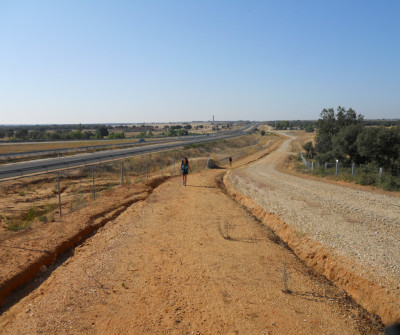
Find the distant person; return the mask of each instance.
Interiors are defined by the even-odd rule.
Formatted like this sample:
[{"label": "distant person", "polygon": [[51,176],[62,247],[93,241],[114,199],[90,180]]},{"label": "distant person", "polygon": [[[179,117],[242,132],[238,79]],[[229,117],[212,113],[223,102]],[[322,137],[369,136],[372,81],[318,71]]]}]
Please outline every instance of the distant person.
[{"label": "distant person", "polygon": [[229,161],[231,167],[232,164],[232,157],[229,157]]},{"label": "distant person", "polygon": [[183,185],[186,186],[187,182],[187,176],[190,168],[191,172],[192,171],[191,167],[190,167],[188,159],[186,157],[182,159],[181,167],[181,171],[182,175]]}]

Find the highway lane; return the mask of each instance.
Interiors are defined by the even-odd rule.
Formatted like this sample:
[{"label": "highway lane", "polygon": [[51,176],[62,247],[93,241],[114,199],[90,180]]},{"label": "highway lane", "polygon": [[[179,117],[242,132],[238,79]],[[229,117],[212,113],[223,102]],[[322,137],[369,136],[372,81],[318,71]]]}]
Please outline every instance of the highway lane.
[{"label": "highway lane", "polygon": [[6,153],[0,154],[0,159],[6,160],[13,159],[28,157],[35,157],[65,154],[69,153],[71,154],[88,151],[95,150],[103,150],[107,149],[140,146],[157,143],[178,141],[183,139],[169,138],[163,138],[161,139],[152,139],[143,143],[139,143],[137,140],[129,142],[121,143],[108,144],[88,146],[74,147],[70,147],[51,149],[21,152],[16,152]]},{"label": "highway lane", "polygon": [[169,150],[187,145],[198,143],[203,143],[230,138],[239,136],[252,131],[257,126],[252,126],[243,131],[231,132],[226,134],[212,136],[212,135],[200,138],[196,138],[178,143],[173,143],[149,145],[145,147],[139,147],[123,149],[108,150],[91,153],[79,154],[78,155],[36,160],[17,163],[7,164],[0,166],[0,181],[15,179],[27,176],[42,174],[63,170],[84,166],[93,165],[110,161],[117,160],[132,156],[144,154],[152,152]]},{"label": "highway lane", "polygon": [[[27,158],[56,155],[65,154],[71,154],[82,153],[87,151],[98,150],[113,149],[140,146],[156,143],[191,140],[193,138],[189,136],[182,136],[180,137],[176,137],[146,138],[145,143],[139,143],[137,139],[128,142],[118,143],[112,143],[112,141],[104,140],[104,144],[87,146],[73,147],[65,147],[22,152],[0,153],[0,160],[17,159],[27,157]],[[8,145],[22,145],[50,143],[64,143],[62,144],[77,142],[83,142],[81,141],[57,141],[53,142],[32,142],[0,143],[0,147]],[[197,138],[202,138],[208,135],[197,135]],[[232,131],[227,131],[220,134],[227,134],[232,133]],[[239,130],[244,128],[240,128]]]}]

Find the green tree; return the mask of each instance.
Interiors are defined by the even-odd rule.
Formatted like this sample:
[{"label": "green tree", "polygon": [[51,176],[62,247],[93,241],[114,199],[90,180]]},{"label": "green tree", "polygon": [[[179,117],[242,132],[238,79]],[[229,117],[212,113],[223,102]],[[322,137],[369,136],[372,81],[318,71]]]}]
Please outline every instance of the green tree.
[{"label": "green tree", "polygon": [[98,133],[102,136],[100,137],[104,137],[109,135],[109,132],[107,126],[103,125],[99,127],[98,127],[96,131]]},{"label": "green tree", "polygon": [[19,139],[28,139],[28,135],[29,135],[28,129],[24,128],[19,128],[15,133],[15,137]]},{"label": "green tree", "polygon": [[311,159],[313,158],[315,154],[315,150],[312,142],[310,141],[308,142],[306,142],[303,146],[303,148],[306,152],[306,156]]},{"label": "green tree", "polygon": [[290,125],[288,121],[276,121],[275,125],[277,130],[286,130]]},{"label": "green tree", "polygon": [[177,131],[177,135],[180,136],[186,136],[188,135],[188,131],[185,129],[178,129]]},{"label": "green tree", "polygon": [[364,163],[368,163],[370,162],[382,167],[390,169],[394,172],[400,167],[400,132],[399,128],[372,127],[370,128],[365,128],[362,133],[361,132],[357,138],[357,148],[360,156]]},{"label": "green tree", "polygon": [[357,146],[355,143],[358,135],[362,130],[363,117],[360,113],[358,117],[352,108],[347,110],[340,106],[337,109],[337,116],[333,108],[323,110],[320,115],[320,118],[317,122],[318,131],[317,131],[315,148],[319,161],[330,161],[333,159],[342,159],[353,161],[358,161],[359,159]]},{"label": "green tree", "polygon": [[123,132],[111,132],[108,136],[108,138],[113,139],[121,139],[125,138],[125,133]]},{"label": "green tree", "polygon": [[361,158],[358,152],[357,142],[357,138],[363,130],[362,124],[349,124],[340,129],[338,133],[334,137],[333,135],[332,144],[334,155],[338,160],[359,163],[361,162]]},{"label": "green tree", "polygon": [[176,132],[175,128],[171,127],[168,129],[168,133],[167,131],[166,136],[173,137],[177,136],[177,130]]},{"label": "green tree", "polygon": [[314,132],[314,125],[311,123],[307,123],[304,127],[305,131],[309,133],[312,132]]},{"label": "green tree", "polygon": [[265,136],[266,133],[265,130],[261,130],[260,132],[261,136]]},{"label": "green tree", "polygon": [[5,133],[7,134],[5,135],[9,138],[12,138],[14,135],[14,130],[12,129],[7,129]]}]

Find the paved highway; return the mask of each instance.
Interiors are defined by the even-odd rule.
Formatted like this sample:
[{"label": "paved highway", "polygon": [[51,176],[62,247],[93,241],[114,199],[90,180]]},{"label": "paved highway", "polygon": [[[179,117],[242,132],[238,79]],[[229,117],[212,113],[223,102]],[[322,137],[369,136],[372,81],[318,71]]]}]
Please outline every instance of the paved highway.
[{"label": "paved highway", "polygon": [[[121,143],[115,143],[109,142],[105,144],[99,145],[86,146],[76,147],[71,147],[51,149],[33,151],[21,152],[16,152],[6,153],[0,154],[0,160],[5,160],[21,158],[28,157],[34,157],[56,155],[64,154],[69,153],[76,153],[94,150],[100,150],[131,147],[148,144],[167,142],[178,141],[183,141],[187,140],[187,137],[170,137],[166,138],[152,138],[141,145],[137,140]],[[0,146],[7,145],[15,145],[41,143],[39,144],[48,143],[53,143],[51,142],[24,142],[20,143],[1,143]],[[66,143],[66,141],[62,142],[52,142],[55,143]],[[71,141],[67,143],[78,142],[79,141]]]},{"label": "paved highway", "polygon": [[195,138],[178,143],[168,143],[149,145],[145,147],[139,147],[123,149],[107,150],[98,152],[81,154],[70,156],[36,160],[11,164],[7,164],[0,166],[0,182],[2,181],[20,178],[26,176],[48,173],[63,170],[84,166],[92,165],[120,159],[127,157],[158,151],[162,151],[197,143],[204,143],[229,138],[236,137],[252,131],[258,125],[252,125],[245,130],[226,133],[219,135],[212,135],[199,138]]}]

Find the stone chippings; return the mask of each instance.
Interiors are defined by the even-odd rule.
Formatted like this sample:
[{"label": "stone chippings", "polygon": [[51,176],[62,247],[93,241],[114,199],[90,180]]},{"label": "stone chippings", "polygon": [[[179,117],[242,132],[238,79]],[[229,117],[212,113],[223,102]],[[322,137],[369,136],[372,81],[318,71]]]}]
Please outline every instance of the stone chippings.
[{"label": "stone chippings", "polygon": [[257,203],[268,211],[277,215],[285,222],[295,227],[299,233],[308,235],[313,239],[332,249],[334,253],[348,258],[362,265],[379,278],[393,278],[400,286],[400,199],[396,197],[364,191],[354,189],[301,178],[276,171],[273,167],[263,166],[256,164],[243,170],[233,172],[230,177],[231,184],[245,195],[254,199]]}]

